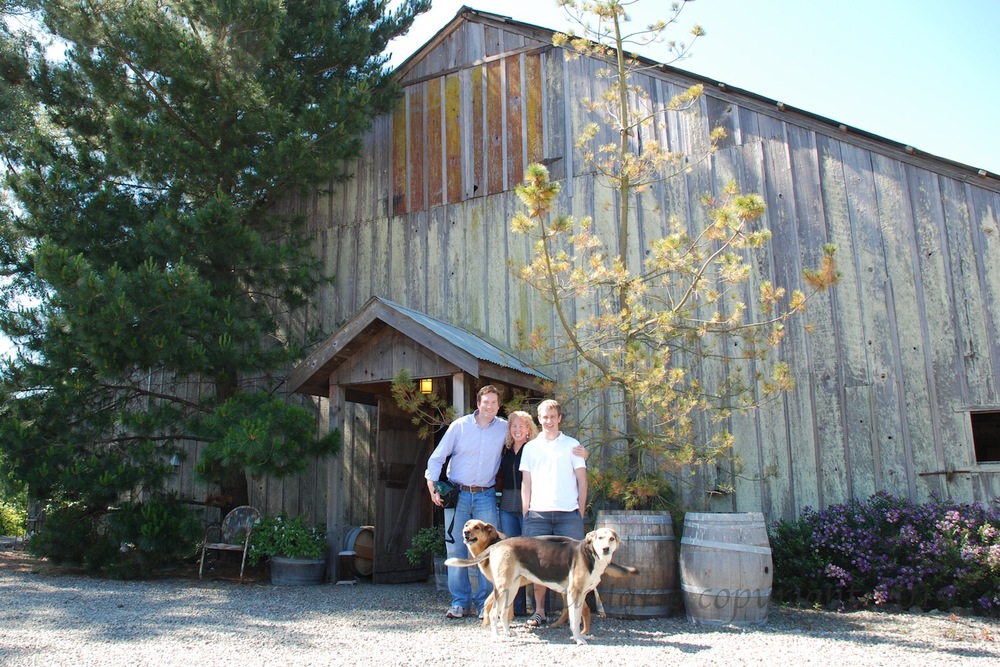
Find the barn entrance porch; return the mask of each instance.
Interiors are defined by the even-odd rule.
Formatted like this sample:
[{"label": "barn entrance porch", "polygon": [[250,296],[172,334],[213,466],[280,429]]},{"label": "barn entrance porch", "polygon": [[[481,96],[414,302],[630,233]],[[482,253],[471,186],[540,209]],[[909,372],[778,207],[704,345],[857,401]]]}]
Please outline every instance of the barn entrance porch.
[{"label": "barn entrance porch", "polygon": [[288,390],[329,399],[329,429],[339,428],[344,437],[342,452],[328,463],[326,524],[332,531],[331,552],[336,557],[347,534],[358,525],[373,525],[375,534],[371,578],[373,583],[403,583],[428,579],[429,563],[414,567],[403,556],[414,534],[422,527],[433,526],[435,509],[427,493],[424,478],[427,460],[436,443],[420,440],[409,416],[397,406],[390,392],[392,379],[404,368],[414,378],[431,379],[438,395],[446,397],[459,415],[473,410],[478,387],[493,383],[508,398],[516,392],[535,397],[542,396],[543,382],[551,379],[485,339],[409,308],[375,297],[295,369],[288,379]]}]

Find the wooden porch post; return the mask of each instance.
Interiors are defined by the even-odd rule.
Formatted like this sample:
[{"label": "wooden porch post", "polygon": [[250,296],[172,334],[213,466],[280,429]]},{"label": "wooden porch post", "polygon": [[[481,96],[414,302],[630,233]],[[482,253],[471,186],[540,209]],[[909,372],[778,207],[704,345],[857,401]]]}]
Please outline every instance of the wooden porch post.
[{"label": "wooden porch post", "polygon": [[453,374],[452,378],[453,390],[453,407],[456,412],[456,416],[463,416],[467,411],[465,379],[465,373],[460,371]]},{"label": "wooden porch post", "polygon": [[[328,565],[327,572],[328,580],[337,580],[338,573],[336,571],[339,561],[338,557],[348,526],[344,526],[343,471],[343,455],[328,457],[326,470],[327,480],[326,512]],[[325,423],[326,431],[323,435],[339,428],[343,438],[344,434],[344,415],[346,399],[344,388],[340,385],[331,383],[329,388],[328,413]]]}]

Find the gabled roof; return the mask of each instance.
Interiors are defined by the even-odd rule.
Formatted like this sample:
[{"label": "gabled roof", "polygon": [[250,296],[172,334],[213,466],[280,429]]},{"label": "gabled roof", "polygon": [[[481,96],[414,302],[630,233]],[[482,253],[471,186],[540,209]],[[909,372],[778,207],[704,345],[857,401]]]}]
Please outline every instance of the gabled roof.
[{"label": "gabled roof", "polygon": [[[889,147],[896,155],[903,154],[912,158],[930,160],[950,169],[953,176],[979,184],[992,190],[997,190],[1000,175],[946,158],[921,151],[913,147],[787,104],[717,80],[644,57],[632,54],[635,59],[648,69],[679,75],[706,86],[706,91],[714,89],[723,95],[747,98],[775,109],[783,114],[797,115],[833,128],[837,133],[859,137]],[[454,18],[393,71],[393,76],[399,81],[403,79],[408,71],[437,47],[465,22],[470,21],[503,26],[507,30],[516,31],[532,39],[551,43],[555,30],[516,20],[510,17],[483,11],[464,6],[459,9]]]},{"label": "gabled roof", "polygon": [[443,42],[464,23],[470,20],[499,27],[512,26],[517,32],[546,44],[551,44],[555,31],[550,29],[514,20],[511,17],[475,9],[468,6],[462,6],[456,13],[453,19],[445,25],[417,50],[395,68],[393,75],[397,80],[401,80],[415,63],[419,62]]},{"label": "gabled roof", "polygon": [[288,391],[321,396],[327,396],[329,376],[367,342],[386,327],[391,327],[475,378],[485,375],[496,377],[498,369],[504,369],[503,376],[521,377],[523,386],[536,387],[543,381],[552,381],[551,377],[527,364],[511,353],[468,331],[380,297],[372,297],[356,314],[293,370],[286,383]]}]

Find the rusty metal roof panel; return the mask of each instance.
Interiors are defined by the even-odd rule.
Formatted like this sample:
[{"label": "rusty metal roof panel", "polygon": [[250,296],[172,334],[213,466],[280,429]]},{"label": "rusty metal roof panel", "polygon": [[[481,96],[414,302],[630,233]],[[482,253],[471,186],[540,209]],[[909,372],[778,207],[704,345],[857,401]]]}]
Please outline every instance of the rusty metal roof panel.
[{"label": "rusty metal roof panel", "polygon": [[377,297],[383,303],[409,318],[433,334],[445,339],[480,360],[546,380],[554,380],[551,376],[525,363],[512,354],[501,349],[479,336],[418,311],[401,305],[383,298]]}]

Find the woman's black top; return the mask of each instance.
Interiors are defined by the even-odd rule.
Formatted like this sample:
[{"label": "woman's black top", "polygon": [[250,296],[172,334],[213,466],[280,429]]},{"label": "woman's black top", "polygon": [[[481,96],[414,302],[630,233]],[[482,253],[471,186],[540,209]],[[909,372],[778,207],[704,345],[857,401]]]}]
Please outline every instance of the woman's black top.
[{"label": "woman's black top", "polygon": [[500,475],[502,479],[502,494],[499,508],[504,511],[520,514],[522,513],[520,492],[522,478],[522,474],[519,468],[521,457],[524,447],[519,450],[516,454],[511,447],[503,450],[500,466]]}]

